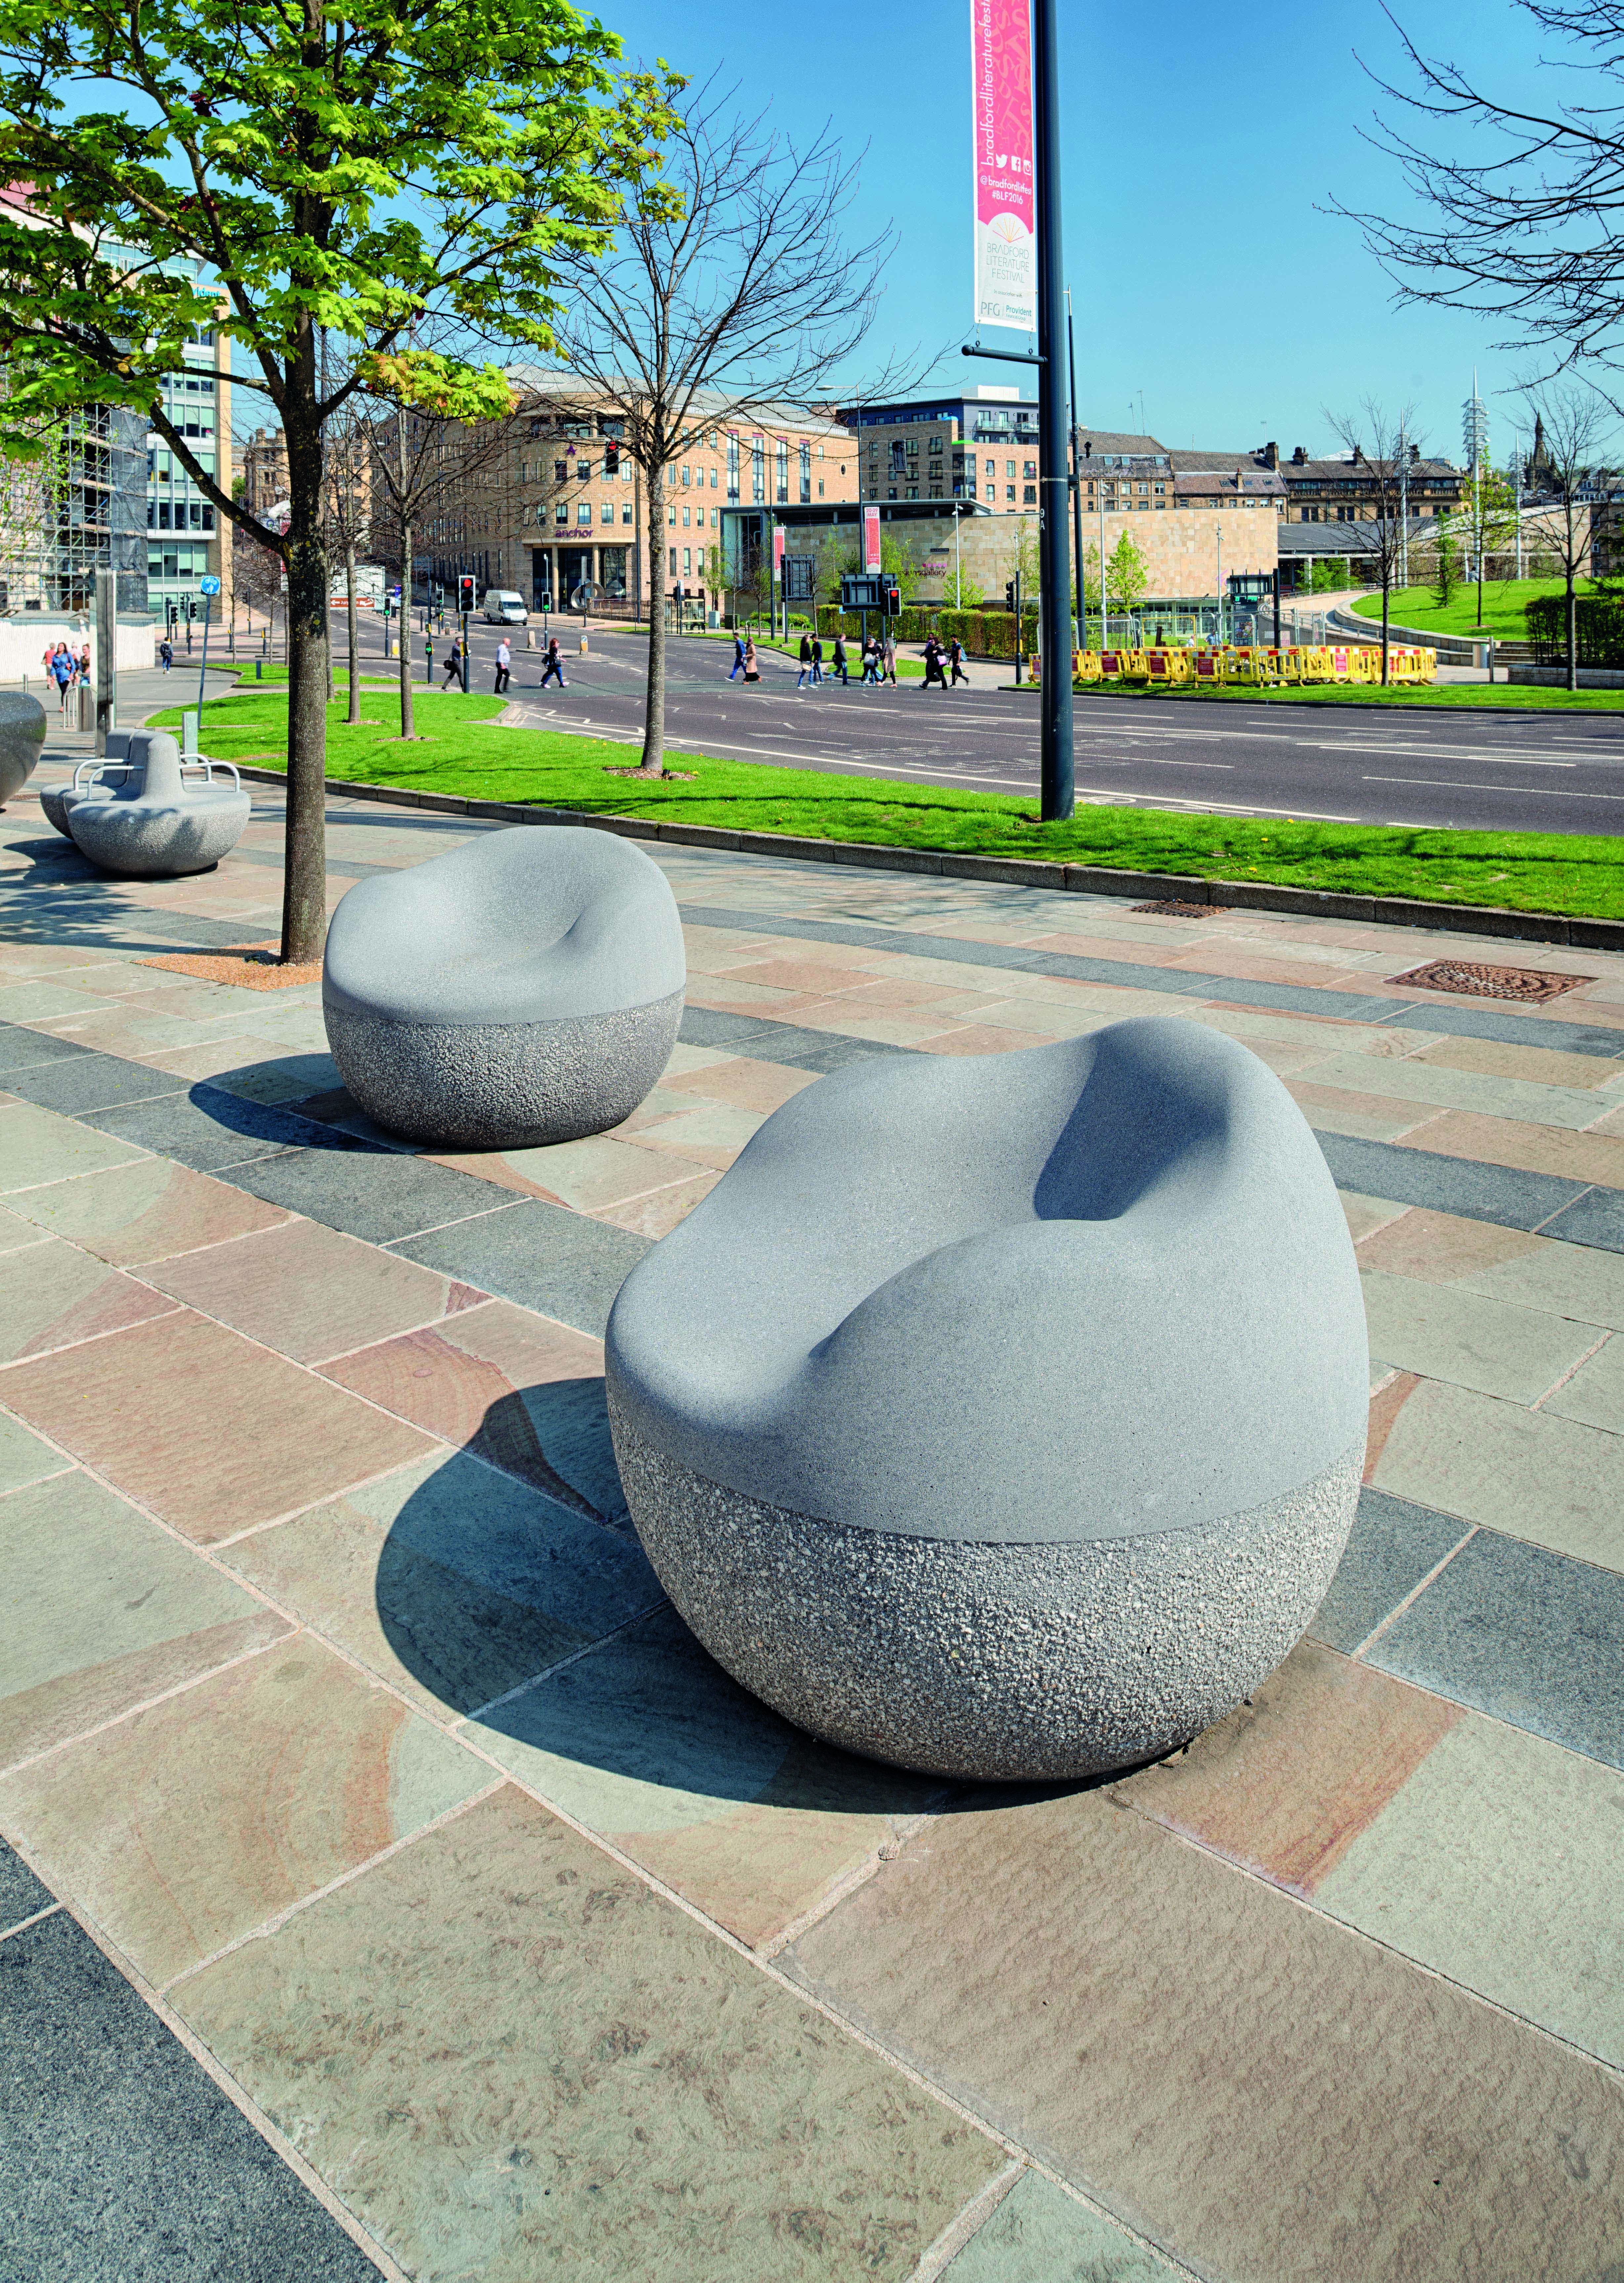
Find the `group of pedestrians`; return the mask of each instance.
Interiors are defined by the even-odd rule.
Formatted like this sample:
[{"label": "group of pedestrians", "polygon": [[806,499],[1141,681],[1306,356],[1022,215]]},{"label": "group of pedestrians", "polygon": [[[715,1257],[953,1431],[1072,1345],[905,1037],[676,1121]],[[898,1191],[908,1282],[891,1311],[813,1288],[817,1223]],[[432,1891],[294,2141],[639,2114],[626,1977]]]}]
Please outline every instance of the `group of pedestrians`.
[{"label": "group of pedestrians", "polygon": [[54,683],[58,690],[60,713],[66,714],[70,692],[82,684],[89,685],[92,679],[91,655],[89,642],[76,656],[65,641],[60,640],[53,646],[48,646],[43,655],[46,681]]},{"label": "group of pedestrians", "polygon": [[[936,685],[946,690],[962,682],[968,687],[969,677],[964,665],[965,654],[961,644],[956,637],[948,645],[944,645],[934,633],[927,638],[924,651],[925,674],[922,686],[927,689]],[[951,666],[952,682],[948,677],[948,670]]]},{"label": "group of pedestrians", "polygon": [[[924,687],[951,688],[961,682],[969,687],[964,648],[956,637],[944,645],[933,633],[924,644]],[[861,682],[864,686],[897,685],[897,645],[888,628],[883,637],[873,634],[864,640],[861,650]],[[822,685],[826,682],[824,645],[820,635],[804,632],[800,641],[796,688]],[[727,680],[759,681],[759,667],[752,638],[735,631],[734,660]],[[837,634],[834,638],[828,678],[850,687],[850,659],[844,635]]]}]

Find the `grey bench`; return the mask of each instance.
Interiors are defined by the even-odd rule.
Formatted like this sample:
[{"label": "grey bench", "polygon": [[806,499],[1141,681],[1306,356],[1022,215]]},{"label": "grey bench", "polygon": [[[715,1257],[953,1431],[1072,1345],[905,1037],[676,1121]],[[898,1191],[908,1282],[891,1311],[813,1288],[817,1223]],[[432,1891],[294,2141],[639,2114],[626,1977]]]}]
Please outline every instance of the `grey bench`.
[{"label": "grey bench", "polygon": [[128,773],[119,783],[95,782],[64,805],[68,834],[90,861],[111,872],[138,877],[181,877],[210,869],[236,845],[250,819],[251,803],[233,765],[209,760],[183,761],[177,740],[167,732],[141,730],[129,733],[126,756]]},{"label": "grey bench", "polygon": [[0,806],[4,806],[22,789],[38,762],[46,736],[46,716],[38,700],[21,693],[0,693]]}]

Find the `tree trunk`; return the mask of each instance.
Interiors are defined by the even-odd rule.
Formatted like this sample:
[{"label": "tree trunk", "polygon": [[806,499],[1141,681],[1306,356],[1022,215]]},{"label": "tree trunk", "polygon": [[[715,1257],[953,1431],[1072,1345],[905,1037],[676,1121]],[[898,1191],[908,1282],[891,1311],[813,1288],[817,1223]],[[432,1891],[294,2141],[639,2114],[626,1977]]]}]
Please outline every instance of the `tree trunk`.
[{"label": "tree trunk", "polygon": [[410,613],[413,586],[413,535],[410,522],[402,524],[400,553],[402,566],[399,672],[400,719],[400,735],[403,740],[416,737],[410,634]]},{"label": "tree trunk", "polygon": [[645,728],[641,773],[655,776],[664,773],[666,649],[666,630],[663,582],[664,543],[664,468],[661,466],[649,470],[649,636]]},{"label": "tree trunk", "polygon": [[1573,571],[1571,557],[1566,571],[1566,688],[1571,691],[1577,691],[1576,595]]},{"label": "tree trunk", "polygon": [[1384,688],[1389,685],[1389,579],[1385,577],[1382,588],[1381,662],[1381,683]]},{"label": "tree trunk", "polygon": [[328,571],[321,532],[322,443],[313,420],[304,434],[291,419],[287,423],[291,514],[287,555],[288,752],[282,956],[285,963],[312,963],[322,957],[326,922],[324,827],[326,702],[330,666]]},{"label": "tree trunk", "polygon": [[360,673],[358,652],[358,608],[355,592],[355,554],[353,536],[346,534],[344,547],[347,595],[347,635],[349,690],[346,724],[356,725],[361,722]]}]

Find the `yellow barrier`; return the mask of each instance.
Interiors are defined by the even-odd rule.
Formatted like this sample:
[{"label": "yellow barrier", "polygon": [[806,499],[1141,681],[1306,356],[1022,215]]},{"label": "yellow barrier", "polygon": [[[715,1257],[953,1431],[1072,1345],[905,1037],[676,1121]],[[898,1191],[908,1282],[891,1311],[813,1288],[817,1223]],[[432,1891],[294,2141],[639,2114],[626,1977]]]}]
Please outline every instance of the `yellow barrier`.
[{"label": "yellow barrier", "polygon": [[1076,654],[1074,679],[1086,682],[1098,682],[1101,677],[1101,662],[1100,654],[1087,650]]}]

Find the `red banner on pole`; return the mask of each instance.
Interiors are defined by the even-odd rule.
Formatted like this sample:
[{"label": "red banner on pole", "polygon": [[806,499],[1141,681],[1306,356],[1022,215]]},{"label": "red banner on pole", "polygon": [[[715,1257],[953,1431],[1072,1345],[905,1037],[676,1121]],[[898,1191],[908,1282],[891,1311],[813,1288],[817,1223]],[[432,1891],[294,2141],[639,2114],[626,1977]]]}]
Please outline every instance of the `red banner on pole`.
[{"label": "red banner on pole", "polygon": [[863,567],[866,573],[878,574],[882,569],[879,507],[874,504],[863,508]]},{"label": "red banner on pole", "polygon": [[1037,328],[1033,77],[1029,0],[971,0],[975,194],[975,322],[1030,331]]}]

